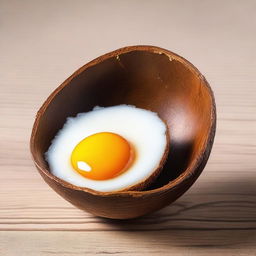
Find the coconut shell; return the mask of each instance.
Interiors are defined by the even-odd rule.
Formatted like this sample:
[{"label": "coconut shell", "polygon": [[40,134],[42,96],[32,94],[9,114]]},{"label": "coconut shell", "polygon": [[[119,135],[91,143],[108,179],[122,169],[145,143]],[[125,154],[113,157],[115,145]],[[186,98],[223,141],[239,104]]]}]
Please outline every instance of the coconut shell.
[{"label": "coconut shell", "polygon": [[[43,178],[58,194],[77,207],[98,216],[116,219],[125,219],[138,217],[159,209],[171,203],[181,196],[196,180],[202,171],[208,159],[213,144],[216,126],[216,110],[214,97],[209,85],[203,76],[190,62],[170,51],[155,46],[131,46],[122,48],[99,57],[80,68],[57,88],[47,99],[37,113],[31,136],[30,145],[32,156],[36,167]],[[98,192],[90,189],[78,187],[68,183],[52,175],[45,160],[44,155],[57,132],[61,129],[67,117],[74,116],[78,113],[90,111],[96,106],[106,107],[121,104],[126,104],[154,111],[165,121],[171,136],[169,143],[170,147],[165,163],[161,167],[162,171],[153,183],[142,191]]]}]

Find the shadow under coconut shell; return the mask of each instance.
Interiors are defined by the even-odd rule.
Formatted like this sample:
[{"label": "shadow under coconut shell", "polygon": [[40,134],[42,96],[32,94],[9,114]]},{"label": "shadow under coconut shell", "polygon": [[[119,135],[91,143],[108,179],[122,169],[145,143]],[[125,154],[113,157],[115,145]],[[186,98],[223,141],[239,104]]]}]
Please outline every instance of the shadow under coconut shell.
[{"label": "shadow under coconut shell", "polygon": [[127,236],[141,244],[146,244],[151,243],[161,245],[161,250],[165,247],[199,247],[220,248],[227,246],[231,248],[249,247],[256,244],[256,179],[248,178],[233,180],[230,182],[217,182],[206,183],[202,182],[194,186],[189,193],[178,200],[171,205],[157,212],[147,216],[131,220],[112,220],[100,218],[101,221],[109,225],[110,229],[118,230],[118,236],[121,241],[123,235],[127,240]]}]

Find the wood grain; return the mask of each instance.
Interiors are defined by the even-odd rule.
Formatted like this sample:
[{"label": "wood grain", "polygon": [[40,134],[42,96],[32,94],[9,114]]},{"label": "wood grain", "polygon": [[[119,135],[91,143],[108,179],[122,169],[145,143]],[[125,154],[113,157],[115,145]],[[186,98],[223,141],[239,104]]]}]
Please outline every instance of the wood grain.
[{"label": "wood grain", "polygon": [[[139,2],[97,1],[61,1],[61,5],[56,1],[1,1],[0,16],[0,67],[0,165],[1,169],[0,186],[0,255],[104,255],[108,254],[125,255],[141,255],[146,253],[153,255],[256,255],[256,113],[256,53],[255,49],[256,39],[255,33],[256,19],[254,12],[256,5],[255,1],[183,1]],[[76,69],[93,58],[111,50],[124,46],[138,43],[158,45],[176,52],[185,57],[200,69],[210,83],[215,93],[218,115],[216,139],[210,159],[205,170],[193,187],[170,207],[141,219],[116,222],[94,217],[75,208],[62,199],[45,184],[33,166],[29,151],[29,139],[34,118],[37,110],[49,93]],[[94,19],[96,14],[101,15],[101,19]]]}]

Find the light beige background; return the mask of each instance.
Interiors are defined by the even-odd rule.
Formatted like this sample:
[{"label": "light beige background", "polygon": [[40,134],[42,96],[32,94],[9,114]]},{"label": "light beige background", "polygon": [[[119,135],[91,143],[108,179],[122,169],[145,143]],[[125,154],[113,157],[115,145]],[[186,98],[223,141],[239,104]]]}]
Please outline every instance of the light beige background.
[{"label": "light beige background", "polygon": [[[36,1],[0,0],[0,168],[0,255],[104,255],[108,254],[123,255],[162,255],[166,254],[179,255],[256,255],[256,59],[256,1],[188,1],[181,0],[171,1]],[[79,67],[95,57],[120,47],[135,44],[148,44],[160,46],[171,50],[183,56],[196,65],[209,81],[215,93],[218,113],[218,121],[216,138],[212,153],[207,166],[195,185],[173,205],[143,219],[127,222],[111,222],[94,217],[75,208],[61,198],[45,184],[33,166],[28,147],[30,133],[36,111],[50,92]]]}]

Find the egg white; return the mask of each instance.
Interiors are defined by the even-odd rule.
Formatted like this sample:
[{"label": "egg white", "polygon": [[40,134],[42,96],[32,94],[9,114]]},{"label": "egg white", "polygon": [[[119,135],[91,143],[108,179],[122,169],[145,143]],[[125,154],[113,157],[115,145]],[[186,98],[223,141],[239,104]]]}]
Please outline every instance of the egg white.
[{"label": "egg white", "polygon": [[[76,186],[84,187],[103,192],[123,190],[127,188],[143,181],[154,173],[160,162],[165,152],[167,144],[166,135],[166,126],[156,113],[129,105],[119,105],[110,107],[95,107],[92,111],[85,113],[80,113],[75,117],[68,117],[66,122],[61,130],[57,134],[53,140],[51,145],[45,155],[47,161],[49,165],[51,173],[57,177]],[[114,178],[106,180],[94,180],[86,178],[75,171],[72,167],[70,159],[74,147],[83,139],[91,135],[100,132],[112,132],[120,135],[133,145],[136,156],[135,160],[127,171]]]}]

